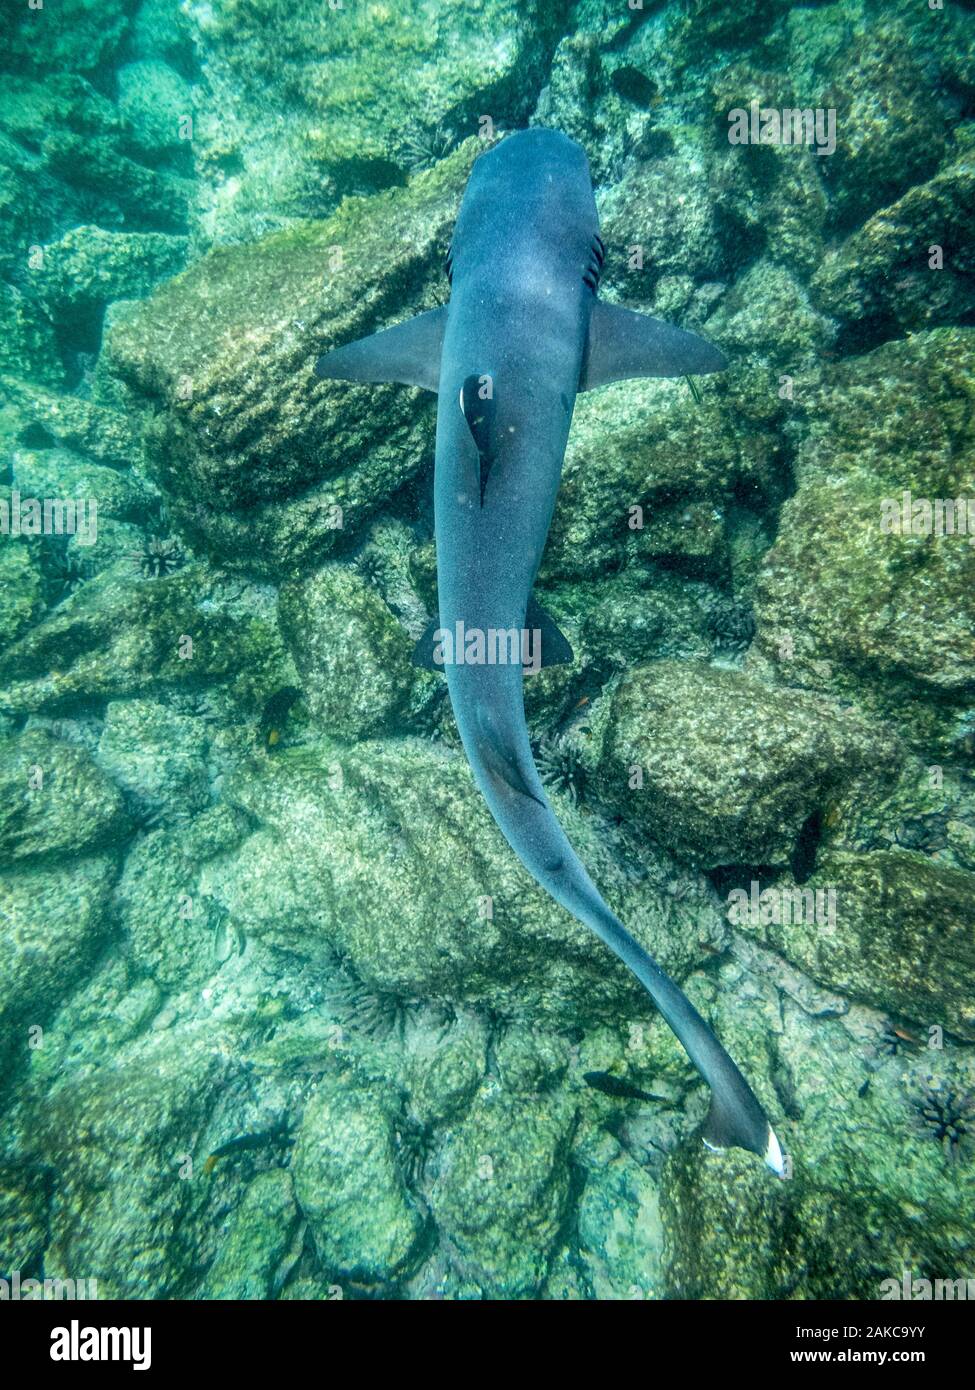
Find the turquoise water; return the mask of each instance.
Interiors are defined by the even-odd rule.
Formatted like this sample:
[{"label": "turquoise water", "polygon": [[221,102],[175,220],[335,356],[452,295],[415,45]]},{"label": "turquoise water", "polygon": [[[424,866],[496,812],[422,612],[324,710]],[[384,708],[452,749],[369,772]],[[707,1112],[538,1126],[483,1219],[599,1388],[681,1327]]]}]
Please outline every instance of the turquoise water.
[{"label": "turquoise water", "polygon": [[[310,0],[8,0],[0,17],[0,1106],[0,1279],[84,1282],[97,1296],[139,1299],[877,1299],[890,1279],[975,1280],[975,780],[975,261],[975,32],[970,5],[726,3],[314,3]],[[701,1145],[707,1089],[640,987],[602,945],[533,883],[491,820],[464,759],[442,677],[412,663],[413,647],[438,608],[432,505],[436,398],[413,387],[315,380],[318,353],[448,302],[445,258],[469,171],[486,148],[532,124],[562,130],[587,152],[606,251],[599,297],[701,334],[728,356],[724,373],[620,382],[579,395],[536,595],[571,641],[575,659],[526,681],[526,716],[537,765],[560,821],[613,911],[682,986],[749,1079],[788,1156],[782,1182],[753,1154]]]}]

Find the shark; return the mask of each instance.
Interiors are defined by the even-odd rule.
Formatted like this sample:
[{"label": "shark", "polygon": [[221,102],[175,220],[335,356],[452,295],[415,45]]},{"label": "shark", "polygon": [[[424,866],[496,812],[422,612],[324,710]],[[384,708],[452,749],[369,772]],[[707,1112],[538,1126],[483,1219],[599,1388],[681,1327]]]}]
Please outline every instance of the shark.
[{"label": "shark", "polygon": [[711,1149],[738,1147],[759,1155],[777,1176],[786,1173],[782,1148],[754,1091],[703,1017],[605,902],[558,821],[534,762],[524,711],[525,673],[574,660],[571,644],[532,594],[554,510],[576,396],[609,383],[643,377],[694,376],[724,369],[724,354],[698,335],[598,297],[605,254],[587,157],[580,145],[555,129],[531,128],[508,135],[474,160],[446,257],[448,304],[326,352],[314,363],[316,377],[361,382],[396,382],[438,393],[433,503],[439,610],[417,646],[416,661],[444,674],[456,724],[477,786],[510,848],[552,898],[599,937],[637,977],[710,1088],[710,1108],[700,1136]]}]

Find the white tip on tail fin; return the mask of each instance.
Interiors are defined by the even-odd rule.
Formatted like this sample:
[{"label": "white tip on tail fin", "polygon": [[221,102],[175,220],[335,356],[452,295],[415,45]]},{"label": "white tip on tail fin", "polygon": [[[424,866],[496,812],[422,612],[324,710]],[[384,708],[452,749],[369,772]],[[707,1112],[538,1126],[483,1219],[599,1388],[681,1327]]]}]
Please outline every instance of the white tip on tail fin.
[{"label": "white tip on tail fin", "polygon": [[785,1178],[785,1160],[776,1136],[773,1130],[769,1126],[767,1146],[764,1155],[764,1160],[770,1169],[780,1178]]},{"label": "white tip on tail fin", "polygon": [[[767,1131],[767,1144],[762,1156],[767,1166],[780,1178],[786,1178],[786,1160],[783,1154],[778,1140],[770,1125]],[[722,1153],[727,1151],[724,1147],[714,1144],[703,1138],[704,1146],[713,1152]]]}]

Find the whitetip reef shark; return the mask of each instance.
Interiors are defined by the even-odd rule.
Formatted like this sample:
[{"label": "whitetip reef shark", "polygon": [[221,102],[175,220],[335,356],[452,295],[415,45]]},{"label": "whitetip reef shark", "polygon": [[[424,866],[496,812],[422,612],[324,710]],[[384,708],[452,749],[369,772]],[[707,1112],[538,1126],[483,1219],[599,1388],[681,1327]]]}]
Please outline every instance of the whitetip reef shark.
[{"label": "whitetip reef shark", "polygon": [[316,376],[360,382],[399,382],[439,392],[434,491],[439,613],[418,646],[419,663],[445,672],[454,715],[476,783],[513,851],[543,889],[605,942],[639,979],[711,1089],[711,1107],[701,1136],[710,1148],[740,1147],[759,1154],[778,1176],[784,1173],[784,1157],[764,1111],[738,1068],[686,996],[630,934],[604,901],[553,813],[533,760],[523,704],[524,668],[573,661],[569,643],[531,595],[552,518],[576,394],[611,382],[638,377],[667,377],[719,371],[727,364],[721,352],[698,336],[645,315],[599,301],[597,293],[605,253],[586,154],[578,144],[557,131],[532,127],[501,140],[476,160],[466,188],[447,257],[449,304],[324,354],[316,363]]}]

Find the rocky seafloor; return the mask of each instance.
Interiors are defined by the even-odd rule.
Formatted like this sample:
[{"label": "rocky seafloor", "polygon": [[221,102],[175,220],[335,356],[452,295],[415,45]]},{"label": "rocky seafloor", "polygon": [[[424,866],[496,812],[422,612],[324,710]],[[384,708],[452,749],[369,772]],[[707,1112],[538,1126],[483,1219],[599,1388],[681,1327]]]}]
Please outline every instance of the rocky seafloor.
[{"label": "rocky seafloor", "polygon": [[[0,13],[0,498],[96,498],[98,536],[0,536],[0,1277],[97,1278],[99,1295],[132,1298],[873,1298],[888,1277],[975,1278],[975,549],[967,535],[884,534],[885,499],[975,496],[975,18],[969,5],[755,0],[377,5],[286,0],[50,0]],[[623,383],[579,398],[538,594],[573,641],[576,661],[527,682],[528,723],[560,818],[607,899],[711,1021],[754,1085],[792,1162],[781,1183],[752,1154],[709,1154],[696,1137],[707,1095],[684,1054],[624,967],[529,880],[489,818],[460,751],[442,681],[409,659],[437,599],[431,516],[434,401],[415,389],[314,381],[317,352],[446,301],[443,259],[467,174],[485,140],[532,123],[559,127],[588,150],[608,254],[601,295],[704,332],[732,361],[720,378]],[[836,110],[836,150],[728,143],[728,111],[751,103]],[[729,894],[751,887],[836,892],[829,921],[729,920]]]}]

